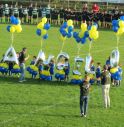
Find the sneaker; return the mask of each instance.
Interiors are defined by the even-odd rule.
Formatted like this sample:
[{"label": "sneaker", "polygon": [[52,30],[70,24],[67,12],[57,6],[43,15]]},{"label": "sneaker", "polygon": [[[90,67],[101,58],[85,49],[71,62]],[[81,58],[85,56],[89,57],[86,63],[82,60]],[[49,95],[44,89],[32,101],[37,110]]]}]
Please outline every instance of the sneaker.
[{"label": "sneaker", "polygon": [[22,83],[24,81],[20,80],[19,83]]},{"label": "sneaker", "polygon": [[81,113],[80,116],[83,117],[84,115],[84,113]]}]

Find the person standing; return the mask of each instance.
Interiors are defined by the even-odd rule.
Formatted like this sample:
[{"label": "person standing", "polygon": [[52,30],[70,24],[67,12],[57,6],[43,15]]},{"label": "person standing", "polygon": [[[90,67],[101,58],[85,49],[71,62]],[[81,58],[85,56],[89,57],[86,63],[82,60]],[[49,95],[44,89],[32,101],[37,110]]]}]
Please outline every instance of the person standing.
[{"label": "person standing", "polygon": [[89,89],[90,89],[89,77],[86,75],[83,81],[80,85],[80,109],[81,117],[84,117],[82,116],[86,117],[87,114],[88,102]]},{"label": "person standing", "polygon": [[108,70],[108,66],[106,65],[104,65],[103,70],[101,74],[101,78],[102,90],[103,95],[104,103],[105,108],[110,107],[110,99],[109,94],[111,79],[111,75],[109,71]]},{"label": "person standing", "polygon": [[21,72],[20,79],[19,77],[19,81],[21,84],[24,80],[25,82],[25,63],[29,58],[29,54],[26,58],[27,48],[23,48],[21,52],[19,54],[19,61]]},{"label": "person standing", "polygon": [[0,5],[0,23],[3,23],[3,5]]}]

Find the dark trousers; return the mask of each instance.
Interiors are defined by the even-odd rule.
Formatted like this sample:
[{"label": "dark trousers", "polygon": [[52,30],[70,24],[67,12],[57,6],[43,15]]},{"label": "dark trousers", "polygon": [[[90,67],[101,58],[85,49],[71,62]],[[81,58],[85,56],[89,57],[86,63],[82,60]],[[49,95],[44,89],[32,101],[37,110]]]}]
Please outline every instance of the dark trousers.
[{"label": "dark trousers", "polygon": [[80,96],[80,107],[81,115],[83,112],[85,116],[86,115],[88,106],[88,96]]}]

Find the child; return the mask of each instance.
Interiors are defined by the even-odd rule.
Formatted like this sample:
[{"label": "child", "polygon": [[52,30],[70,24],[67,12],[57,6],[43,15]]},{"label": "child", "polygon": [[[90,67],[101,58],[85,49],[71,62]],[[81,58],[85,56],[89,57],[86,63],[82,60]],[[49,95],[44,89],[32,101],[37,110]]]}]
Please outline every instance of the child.
[{"label": "child", "polygon": [[8,70],[9,76],[12,76],[12,72],[11,72],[13,68],[14,64],[13,62],[8,62]]},{"label": "child", "polygon": [[39,59],[36,65],[38,68],[39,74],[39,78],[40,80],[40,75],[43,69],[43,60]]},{"label": "child", "polygon": [[33,56],[33,58],[30,64],[30,65],[34,65],[36,61],[36,56]]},{"label": "child", "polygon": [[[95,72],[95,70],[94,61],[92,59],[90,66],[90,70],[91,72]],[[96,75],[92,74],[89,76],[91,77],[90,81],[91,85],[93,85],[95,81],[94,78],[94,76]]]},{"label": "child", "polygon": [[80,85],[80,109],[81,117],[84,117],[82,116],[86,117],[88,105],[88,98],[90,86],[89,81],[89,77],[86,75],[83,81]]},{"label": "child", "polygon": [[96,75],[97,85],[100,85],[101,80],[100,76],[101,78],[101,63],[99,62],[98,61],[96,71]]},{"label": "child", "polygon": [[50,69],[49,72],[50,70],[51,79],[52,81],[52,75],[54,75],[54,66],[55,68],[54,60],[51,60],[49,64]]},{"label": "child", "polygon": [[64,69],[65,73],[65,80],[69,81],[67,80],[69,80],[69,75],[68,77],[70,70],[70,66],[69,61],[66,57],[65,61],[65,65]]}]

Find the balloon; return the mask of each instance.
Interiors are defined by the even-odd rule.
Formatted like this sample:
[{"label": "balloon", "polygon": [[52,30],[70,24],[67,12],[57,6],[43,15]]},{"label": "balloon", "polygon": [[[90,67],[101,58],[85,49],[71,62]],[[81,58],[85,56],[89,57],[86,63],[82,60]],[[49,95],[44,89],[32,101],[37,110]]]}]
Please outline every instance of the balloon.
[{"label": "balloon", "polygon": [[77,38],[78,37],[78,33],[76,32],[74,32],[73,35],[74,38]]},{"label": "balloon", "polygon": [[7,28],[6,28],[9,33],[10,31],[11,26],[7,26]]},{"label": "balloon", "polygon": [[81,25],[81,29],[84,31],[88,30],[87,29],[87,24],[86,23],[82,23]]},{"label": "balloon", "polygon": [[79,31],[79,36],[81,39],[84,35],[84,32],[82,31],[80,33]]},{"label": "balloon", "polygon": [[88,30],[91,30],[91,26],[88,26]]},{"label": "balloon", "polygon": [[67,28],[68,27],[67,22],[65,22],[62,24],[62,28]]},{"label": "balloon", "polygon": [[118,26],[118,20],[113,20],[112,23],[113,26]]},{"label": "balloon", "polygon": [[96,39],[94,40],[98,39],[99,35],[99,32],[97,30],[95,33],[94,31],[93,39]]},{"label": "balloon", "polygon": [[113,26],[112,28],[114,32],[117,32],[119,28],[118,26]]},{"label": "balloon", "polygon": [[122,35],[124,32],[124,28],[119,28],[117,32],[117,35]]},{"label": "balloon", "polygon": [[120,20],[119,22],[119,26],[122,27],[124,27],[124,21]]},{"label": "balloon", "polygon": [[71,38],[73,34],[72,32],[70,33],[68,33],[67,36],[69,38]]},{"label": "balloon", "polygon": [[109,72],[114,73],[118,71],[118,69],[117,68],[113,68],[109,70],[111,71]]},{"label": "balloon", "polygon": [[43,36],[43,39],[47,39],[48,38],[48,34],[47,34]]},{"label": "balloon", "polygon": [[97,27],[95,28],[98,28],[98,24],[96,23],[92,24]]},{"label": "balloon", "polygon": [[43,16],[42,21],[44,24],[47,22],[47,18],[45,17],[44,18]]},{"label": "balloon", "polygon": [[47,30],[43,29],[42,30],[42,35],[45,36],[43,35],[47,34]]},{"label": "balloon", "polygon": [[80,37],[77,37],[76,40],[78,43],[82,40],[81,39]]},{"label": "balloon", "polygon": [[15,21],[16,20],[15,16],[11,16],[10,19],[11,23],[13,24]]},{"label": "balloon", "polygon": [[44,29],[49,30],[50,28],[50,24],[48,23],[44,25]]},{"label": "balloon", "polygon": [[94,24],[91,28],[91,31],[96,31],[97,29],[97,28]]},{"label": "balloon", "polygon": [[41,36],[41,31],[42,30],[38,29],[37,28],[36,33],[38,36]]},{"label": "balloon", "polygon": [[13,27],[10,27],[10,32],[13,33],[15,32],[15,27],[11,26]]},{"label": "balloon", "polygon": [[121,15],[120,20],[123,20],[124,22],[124,16],[122,16]]},{"label": "balloon", "polygon": [[67,34],[68,33],[64,30],[62,33],[62,35],[64,38]]},{"label": "balloon", "polygon": [[66,37],[63,37],[61,34],[60,39],[61,41],[65,41],[66,39]]},{"label": "balloon", "polygon": [[13,24],[18,25],[19,24],[19,20],[17,19],[16,18]]},{"label": "balloon", "polygon": [[71,19],[67,21],[67,25],[70,26],[74,25],[73,24],[73,21]]},{"label": "balloon", "polygon": [[16,28],[17,33],[18,33],[22,32],[22,28],[21,25],[17,25]]},{"label": "balloon", "polygon": [[73,27],[71,26],[68,27],[68,32],[72,32],[73,31]]},{"label": "balloon", "polygon": [[86,40],[86,38],[84,36],[81,40],[81,43],[84,44],[85,44]]},{"label": "balloon", "polygon": [[89,37],[89,32],[87,30],[84,34],[84,37],[87,37],[85,38]]},{"label": "balloon", "polygon": [[65,31],[64,28],[60,28],[60,32],[62,35],[63,31]]},{"label": "balloon", "polygon": [[38,29],[40,29],[44,28],[44,23],[42,22],[40,22],[37,26]]}]

